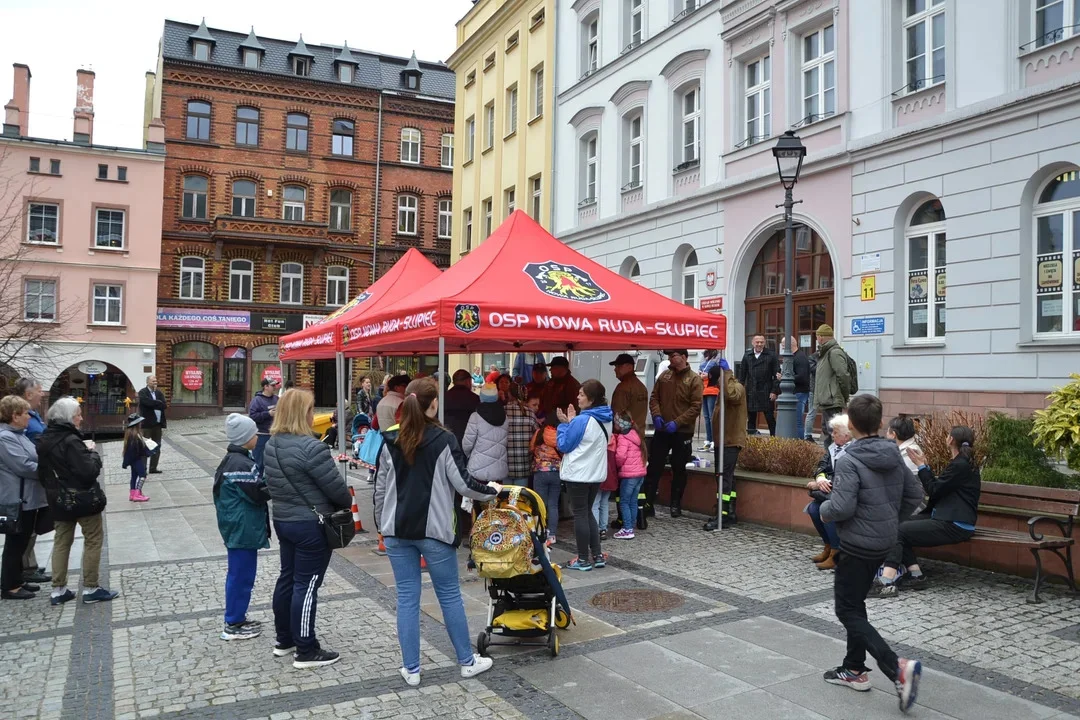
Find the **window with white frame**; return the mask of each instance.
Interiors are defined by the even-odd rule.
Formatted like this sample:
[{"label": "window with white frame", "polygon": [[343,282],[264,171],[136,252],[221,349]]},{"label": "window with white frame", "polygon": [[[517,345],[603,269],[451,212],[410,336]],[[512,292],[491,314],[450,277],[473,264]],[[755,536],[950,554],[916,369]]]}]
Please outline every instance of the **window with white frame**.
[{"label": "window with white frame", "polygon": [[28,205],[27,242],[39,244],[57,244],[59,240],[59,225],[60,209],[58,203],[30,202]]},{"label": "window with white frame", "polygon": [[245,180],[234,180],[232,186],[232,215],[240,217],[255,217],[256,213],[256,191],[257,187],[254,181],[243,179]]},{"label": "window with white frame", "polygon": [[286,262],[281,265],[280,274],[280,304],[302,304],[303,292],[303,266],[298,263]]},{"label": "window with white frame", "polygon": [[945,81],[945,0],[906,0],[904,7],[903,34],[906,92],[915,92]]},{"label": "window with white frame", "polygon": [[200,257],[182,257],[180,264],[180,299],[204,299],[205,260]]},{"label": "window with white frame", "polygon": [[644,33],[644,0],[623,0],[625,9],[624,34],[625,40],[623,52],[627,52],[641,44]]},{"label": "window with white frame", "polygon": [[1033,0],[1033,7],[1035,34],[1033,43],[1035,47],[1041,47],[1058,42],[1065,38],[1080,34],[1080,0]]},{"label": "window with white frame", "polygon": [[210,137],[211,104],[205,101],[194,100],[187,102],[187,113],[186,136],[188,140],[209,141]]},{"label": "window with white frame", "polygon": [[118,284],[95,284],[93,286],[93,301],[92,320],[93,324],[114,325],[120,325],[122,321],[123,286]]},{"label": "window with white frame", "polygon": [[818,30],[805,34],[802,38],[802,79],[803,117],[801,121],[803,125],[812,123],[835,114],[836,106],[835,28],[831,24]]},{"label": "window with white frame", "polygon": [[473,233],[473,212],[471,208],[464,210],[463,219],[463,239],[462,246],[464,251],[468,251],[472,249]]},{"label": "window with white frame", "polygon": [[1036,250],[1035,255],[1035,332],[1040,335],[1080,334],[1080,278],[1072,269],[1080,266],[1080,172],[1071,170],[1054,177],[1039,193],[1034,214]]},{"label": "window with white frame", "polygon": [[599,45],[599,11],[597,10],[584,19],[582,26],[582,78],[586,77],[598,70],[600,64]]},{"label": "window with white frame", "polygon": [[492,102],[486,105],[484,109],[484,147],[485,151],[493,148],[495,135],[495,110],[494,103]]},{"label": "window with white frame", "polygon": [[533,220],[539,222],[541,213],[542,187],[541,176],[538,175],[530,179],[531,187],[531,213]]},{"label": "window with white frame", "polygon": [[414,128],[404,128],[401,132],[401,162],[412,164],[419,164],[420,160],[421,135],[420,131]]},{"label": "window with white frame", "polygon": [[476,127],[475,116],[470,116],[466,122],[466,134],[467,138],[466,153],[466,161],[471,162],[474,158],[475,149]]},{"label": "window with white frame", "polygon": [[697,278],[696,271],[698,263],[696,251],[691,250],[683,262],[683,269],[682,300],[683,304],[689,307],[697,308]]},{"label": "window with white frame", "polygon": [[745,90],[745,135],[739,145],[746,146],[771,138],[771,56],[765,56],[744,64]]},{"label": "window with white frame", "polygon": [[531,72],[532,100],[532,115],[534,119],[543,115],[544,103],[544,69],[543,65],[539,65]]},{"label": "window with white frame", "polygon": [[907,338],[912,341],[939,340],[944,338],[946,330],[946,245],[945,214],[941,201],[935,198],[920,205],[913,214],[905,233],[907,268]]},{"label": "window with white frame", "polygon": [[195,41],[193,44],[193,55],[195,60],[200,61],[208,61],[210,57],[210,51],[211,47],[209,43],[201,41]]},{"label": "window with white frame", "polygon": [[[353,157],[354,134],[355,126],[353,121],[346,119],[335,119],[332,124],[332,154],[338,156]],[[343,65],[342,67],[352,67]]]},{"label": "window with white frame", "polygon": [[285,220],[300,221],[304,221],[305,217],[306,201],[306,187],[295,185],[286,185],[283,190],[283,217]]},{"label": "window with white frame", "polygon": [[32,322],[51,322],[56,320],[57,290],[57,280],[33,279],[24,279],[24,290],[23,319]]},{"label": "window with white frame", "polygon": [[339,266],[330,266],[327,268],[326,289],[326,305],[332,307],[340,307],[344,305],[348,302],[349,294],[349,271],[347,267]]},{"label": "window with white frame", "polygon": [[441,140],[440,166],[444,168],[453,168],[454,136],[449,133],[443,133]]},{"label": "window with white frame", "polygon": [[581,188],[579,205],[588,205],[597,202],[598,158],[598,136],[595,131],[585,136],[581,141],[580,146]]},{"label": "window with white frame", "polygon": [[235,302],[251,302],[253,295],[253,261],[241,259],[235,259],[230,262],[230,283],[229,300]]},{"label": "window with white frame", "polygon": [[341,83],[351,84],[353,81],[354,67],[348,63],[340,63],[338,67],[338,78]]},{"label": "window with white frame", "polygon": [[680,115],[680,131],[678,137],[678,144],[675,154],[680,163],[675,170],[681,170],[698,165],[700,154],[701,130],[701,91],[699,83],[695,82],[678,95],[678,104]]},{"label": "window with white frame", "polygon": [[674,0],[673,16],[673,20],[677,21],[687,16],[695,11],[702,4],[703,0]]},{"label": "window with white frame", "polygon": [[507,217],[515,211],[516,207],[516,189],[512,187],[504,190],[504,198],[505,216]]},{"label": "window with white frame", "polygon": [[100,248],[122,249],[125,245],[125,229],[126,211],[118,209],[97,208],[96,215],[95,247]]},{"label": "window with white frame", "polygon": [[491,198],[489,198],[484,201],[483,207],[484,215],[484,235],[485,239],[491,235],[493,228],[493,202]]},{"label": "window with white frame", "polygon": [[346,231],[351,229],[352,194],[349,190],[338,188],[331,191],[330,200],[330,221],[329,226],[331,230]]},{"label": "window with white frame", "polygon": [[208,179],[201,175],[188,175],[183,178],[182,217],[188,219],[207,219],[207,201]]},{"label": "window with white frame", "polygon": [[516,132],[517,128],[518,112],[518,88],[516,83],[506,90],[506,120],[505,135],[510,135]]},{"label": "window with white frame", "polygon": [[237,145],[254,146],[258,146],[259,122],[259,112],[258,108],[241,106],[236,109],[236,124],[235,141]]},{"label": "window with white frame", "polygon": [[307,115],[300,113],[288,113],[286,121],[286,149],[291,151],[306,152],[308,149],[308,137],[309,119]]},{"label": "window with white frame", "polygon": [[258,69],[260,64],[261,54],[258,50],[250,49],[245,49],[243,53],[243,59],[244,67],[250,69]]},{"label": "window with white frame", "polygon": [[441,239],[447,239],[451,237],[452,231],[452,200],[449,198],[443,198],[439,200],[438,209],[438,237]]},{"label": "window with white frame", "polygon": [[628,190],[640,187],[643,181],[643,154],[644,150],[643,137],[643,113],[639,110],[627,115],[623,120],[624,128],[624,148],[623,157],[624,161],[623,184],[623,189]]},{"label": "window with white frame", "polygon": [[413,195],[404,194],[399,196],[398,200],[397,219],[397,232],[400,234],[411,235],[417,235],[418,198]]}]

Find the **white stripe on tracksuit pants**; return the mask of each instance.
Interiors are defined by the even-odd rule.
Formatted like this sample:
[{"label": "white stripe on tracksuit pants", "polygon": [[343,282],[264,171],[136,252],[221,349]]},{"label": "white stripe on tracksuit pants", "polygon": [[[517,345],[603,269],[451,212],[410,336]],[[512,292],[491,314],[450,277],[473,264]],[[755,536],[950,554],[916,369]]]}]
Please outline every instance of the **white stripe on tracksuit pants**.
[{"label": "white stripe on tracksuit pants", "polygon": [[311,577],[304,597],[304,601],[301,613],[300,637],[308,637],[313,634],[311,626],[312,606],[315,590],[319,580],[320,575],[316,574]]}]

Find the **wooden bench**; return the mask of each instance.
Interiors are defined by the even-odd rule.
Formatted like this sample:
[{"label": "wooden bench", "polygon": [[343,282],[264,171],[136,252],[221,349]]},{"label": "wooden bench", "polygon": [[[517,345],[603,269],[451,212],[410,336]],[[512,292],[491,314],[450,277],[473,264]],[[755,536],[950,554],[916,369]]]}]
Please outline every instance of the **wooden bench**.
[{"label": "wooden bench", "polygon": [[[1004,543],[1027,547],[1033,555],[1036,569],[1033,590],[1027,601],[1031,603],[1040,603],[1039,590],[1047,578],[1055,576],[1066,580],[1072,592],[1077,592],[1072,563],[1073,529],[1075,517],[1080,513],[1080,490],[1045,488],[989,482],[982,482],[981,487],[980,505],[1029,513],[1038,513],[1027,521],[1028,533],[977,526],[969,541]],[[1043,572],[1041,554],[1045,551],[1052,552],[1065,564],[1066,574]],[[1039,533],[1036,526],[1041,523],[1050,523],[1060,531],[1060,535],[1044,535]]]}]

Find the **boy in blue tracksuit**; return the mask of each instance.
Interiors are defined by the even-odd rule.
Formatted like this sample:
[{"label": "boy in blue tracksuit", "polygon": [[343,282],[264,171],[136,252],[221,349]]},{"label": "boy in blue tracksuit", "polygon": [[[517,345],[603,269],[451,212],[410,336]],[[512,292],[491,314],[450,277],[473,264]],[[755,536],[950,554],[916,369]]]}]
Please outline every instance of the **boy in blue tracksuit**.
[{"label": "boy in blue tracksuit", "polygon": [[261,633],[261,623],[247,620],[246,616],[256,575],[258,550],[269,547],[269,517],[267,504],[271,496],[250,453],[257,443],[257,426],[253,419],[233,412],[226,420],[226,435],[229,443],[226,455],[216,469],[213,493],[219,530],[228,552],[228,566],[226,579],[224,628],[220,637],[224,640],[239,640],[255,638]]}]

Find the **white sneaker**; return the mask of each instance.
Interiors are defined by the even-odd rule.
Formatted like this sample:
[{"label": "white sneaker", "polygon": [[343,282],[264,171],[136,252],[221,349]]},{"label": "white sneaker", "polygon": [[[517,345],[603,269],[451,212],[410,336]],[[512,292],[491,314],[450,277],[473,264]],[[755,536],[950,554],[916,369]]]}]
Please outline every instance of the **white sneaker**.
[{"label": "white sneaker", "polygon": [[421,675],[419,670],[414,673],[409,672],[406,668],[402,667],[398,669],[401,676],[410,687],[416,687],[420,685],[421,679]]},{"label": "white sneaker", "polygon": [[466,679],[474,677],[490,669],[493,665],[493,660],[474,653],[474,661],[472,665],[465,666],[461,666],[461,676]]}]

